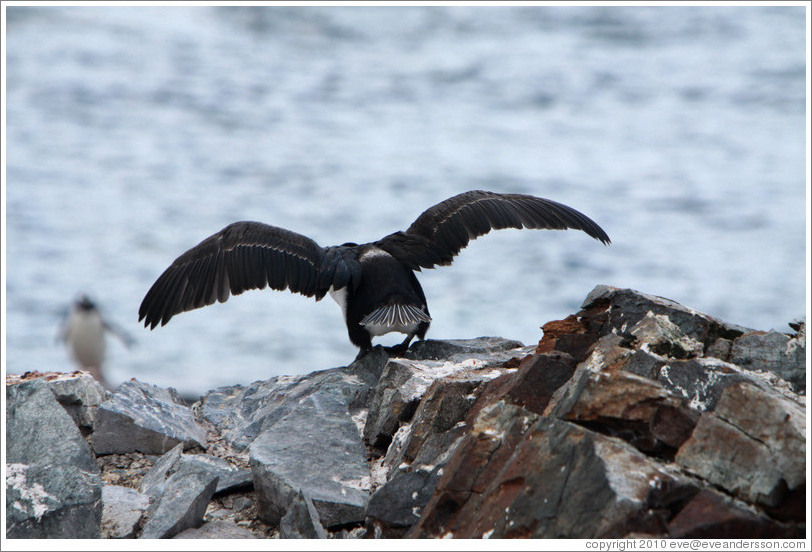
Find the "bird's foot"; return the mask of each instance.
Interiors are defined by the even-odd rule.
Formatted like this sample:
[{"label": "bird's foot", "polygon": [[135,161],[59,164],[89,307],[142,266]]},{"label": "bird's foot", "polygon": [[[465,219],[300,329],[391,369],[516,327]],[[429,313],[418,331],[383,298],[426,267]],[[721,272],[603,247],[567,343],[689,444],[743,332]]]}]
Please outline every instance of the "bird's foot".
[{"label": "bird's foot", "polygon": [[384,349],[390,357],[402,357],[408,348],[408,344],[402,344],[397,345],[389,347],[384,347]]}]

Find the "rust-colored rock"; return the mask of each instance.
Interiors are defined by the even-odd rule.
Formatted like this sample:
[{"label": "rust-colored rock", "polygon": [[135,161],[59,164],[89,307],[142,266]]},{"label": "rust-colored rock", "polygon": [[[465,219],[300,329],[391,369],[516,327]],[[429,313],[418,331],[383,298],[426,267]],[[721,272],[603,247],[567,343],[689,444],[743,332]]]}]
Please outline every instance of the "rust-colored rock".
[{"label": "rust-colored rock", "polygon": [[610,373],[583,371],[580,392],[569,401],[551,404],[547,412],[563,419],[574,421],[605,434],[619,437],[645,452],[654,456],[672,458],[679,446],[689,438],[699,417],[698,413],[688,408],[684,400],[674,395],[657,382],[623,371]]},{"label": "rust-colored rock", "polygon": [[548,322],[542,326],[543,336],[536,349],[536,354],[548,353],[554,350],[567,352],[575,358],[583,359],[587,355],[587,350],[596,339],[596,332],[590,332],[589,326],[583,318],[579,318],[571,314],[567,319]]},{"label": "rust-colored rock", "polygon": [[668,524],[668,536],[675,538],[752,539],[785,538],[804,538],[804,533],[801,527],[796,525],[781,523],[753,510],[744,507],[712,490],[703,490],[692,498]]},{"label": "rust-colored rock", "polygon": [[456,538],[583,538],[620,537],[632,532],[663,532],[672,507],[682,501],[690,485],[622,441],[598,434],[568,422],[536,415],[524,409],[498,402],[481,411],[470,434],[455,452],[419,522],[407,536],[413,537]]}]

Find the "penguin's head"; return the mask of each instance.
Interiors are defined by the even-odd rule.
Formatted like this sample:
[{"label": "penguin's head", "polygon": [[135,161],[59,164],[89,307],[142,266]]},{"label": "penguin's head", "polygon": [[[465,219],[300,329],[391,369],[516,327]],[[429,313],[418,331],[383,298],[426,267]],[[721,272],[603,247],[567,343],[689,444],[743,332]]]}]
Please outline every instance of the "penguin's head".
[{"label": "penguin's head", "polygon": [[92,300],[86,295],[82,294],[75,302],[75,306],[78,310],[85,311],[91,311],[96,310],[96,306]]}]

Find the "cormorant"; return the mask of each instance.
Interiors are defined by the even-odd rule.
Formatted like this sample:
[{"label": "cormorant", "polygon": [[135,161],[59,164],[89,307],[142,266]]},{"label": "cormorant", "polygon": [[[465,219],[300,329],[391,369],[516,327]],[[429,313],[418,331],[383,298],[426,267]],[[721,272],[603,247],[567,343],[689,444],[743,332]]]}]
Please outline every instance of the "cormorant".
[{"label": "cormorant", "polygon": [[406,231],[398,231],[374,242],[364,244],[348,243],[338,246],[322,247],[309,238],[289,230],[256,222],[235,222],[209,237],[177,258],[152,286],[140,305],[139,320],[152,329],[165,324],[176,314],[227,300],[231,294],[237,295],[247,290],[269,288],[287,290],[321,300],[328,292],[342,309],[351,342],[360,348],[359,357],[372,347],[371,338],[393,332],[406,334],[406,340],[389,351],[401,355],[415,336],[423,340],[431,320],[424,293],[413,271],[451,264],[455,255],[473,239],[495,229],[513,228],[548,229],[578,229],[607,245],[610,238],[594,221],[571,207],[546,199],[520,194],[504,194],[485,191],[469,191],[450,198],[424,211]]}]

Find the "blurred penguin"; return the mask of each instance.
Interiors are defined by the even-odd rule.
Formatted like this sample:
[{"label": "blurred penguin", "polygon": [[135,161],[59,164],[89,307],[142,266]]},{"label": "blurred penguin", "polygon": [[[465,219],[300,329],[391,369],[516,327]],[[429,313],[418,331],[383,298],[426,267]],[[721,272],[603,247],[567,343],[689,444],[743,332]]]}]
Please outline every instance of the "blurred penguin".
[{"label": "blurred penguin", "polygon": [[61,327],[59,338],[65,342],[74,360],[81,369],[90,372],[93,377],[104,385],[108,385],[104,378],[103,368],[106,346],[105,331],[110,332],[120,339],[124,345],[128,348],[134,343],[133,339],[124,332],[104,319],[94,302],[86,295],[81,295],[73,304]]}]

